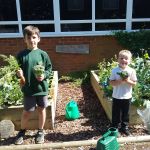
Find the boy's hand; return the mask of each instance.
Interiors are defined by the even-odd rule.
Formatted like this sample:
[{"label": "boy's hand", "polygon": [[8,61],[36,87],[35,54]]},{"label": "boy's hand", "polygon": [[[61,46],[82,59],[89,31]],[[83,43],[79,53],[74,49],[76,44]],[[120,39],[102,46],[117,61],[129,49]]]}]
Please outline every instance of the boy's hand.
[{"label": "boy's hand", "polygon": [[16,71],[17,76],[20,78],[20,85],[21,87],[25,85],[25,77],[24,77],[22,69],[20,67],[20,69]]},{"label": "boy's hand", "polygon": [[21,68],[20,69],[16,71],[18,77],[22,77],[23,76],[23,72]]},{"label": "boy's hand", "polygon": [[36,77],[37,80],[39,81],[43,81],[44,79],[44,74],[41,75]]},{"label": "boy's hand", "polygon": [[136,81],[132,81],[128,76],[128,78],[124,80],[127,84],[129,84],[133,86],[136,84]]}]

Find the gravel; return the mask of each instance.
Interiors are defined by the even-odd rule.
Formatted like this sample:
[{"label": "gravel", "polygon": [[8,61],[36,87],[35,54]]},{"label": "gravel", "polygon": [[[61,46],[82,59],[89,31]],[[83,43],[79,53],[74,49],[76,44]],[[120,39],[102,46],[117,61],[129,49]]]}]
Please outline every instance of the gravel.
[{"label": "gravel", "polygon": [[[83,140],[89,140],[93,139],[98,140],[108,129],[110,125],[110,122],[107,117],[95,93],[90,84],[85,84],[77,87],[71,82],[61,82],[59,83],[58,94],[57,109],[56,111],[55,126],[54,130],[45,130],[45,143],[60,142],[74,141]],[[65,109],[66,105],[70,100],[74,100],[77,102],[80,113],[80,118],[75,120],[71,121],[66,120],[65,115]],[[147,135],[147,133],[143,125],[141,123],[140,125],[136,125],[130,126],[130,130],[133,136],[142,135]],[[38,130],[29,130],[26,135],[24,142],[24,144],[34,144],[34,137],[37,131]],[[15,132],[10,138],[0,141],[0,145],[13,145],[14,138],[17,133],[17,131],[15,131]],[[68,148],[68,150],[74,149],[79,150],[94,150],[95,148],[96,147],[89,146],[81,147],[83,146],[76,148]],[[133,143],[135,144],[124,144],[123,147],[129,148],[134,146],[134,150],[138,144]],[[142,149],[141,147],[144,145],[140,145],[140,149]],[[126,135],[122,135],[120,136],[124,136]]]}]

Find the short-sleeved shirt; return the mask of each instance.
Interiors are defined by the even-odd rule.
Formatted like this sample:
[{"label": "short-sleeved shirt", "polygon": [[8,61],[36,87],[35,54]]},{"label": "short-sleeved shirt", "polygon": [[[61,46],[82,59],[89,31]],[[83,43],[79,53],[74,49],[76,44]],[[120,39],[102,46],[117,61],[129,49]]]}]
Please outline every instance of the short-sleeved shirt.
[{"label": "short-sleeved shirt", "polygon": [[[124,83],[116,86],[113,86],[113,92],[112,97],[118,99],[128,99],[132,98],[132,85],[126,84],[128,83]],[[110,78],[110,80],[116,80],[120,79],[120,75],[117,74],[118,72],[127,71],[128,74],[130,79],[133,81],[137,81],[137,78],[136,73],[134,69],[130,67],[129,66],[124,69],[124,70],[118,66],[119,67],[114,68],[112,71]]]}]

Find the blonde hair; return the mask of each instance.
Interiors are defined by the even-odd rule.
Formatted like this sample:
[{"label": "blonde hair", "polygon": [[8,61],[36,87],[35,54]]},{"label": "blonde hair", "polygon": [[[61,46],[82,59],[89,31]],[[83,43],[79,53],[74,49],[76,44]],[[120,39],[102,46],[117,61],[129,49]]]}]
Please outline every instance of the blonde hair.
[{"label": "blonde hair", "polygon": [[131,60],[132,56],[132,53],[128,50],[122,50],[119,52],[119,56],[126,56],[130,57]]}]

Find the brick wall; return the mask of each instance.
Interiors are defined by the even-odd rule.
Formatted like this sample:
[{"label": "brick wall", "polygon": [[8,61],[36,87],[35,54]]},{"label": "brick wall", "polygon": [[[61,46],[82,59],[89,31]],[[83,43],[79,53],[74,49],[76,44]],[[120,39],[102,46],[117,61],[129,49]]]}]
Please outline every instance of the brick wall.
[{"label": "brick wall", "polygon": [[[51,59],[53,65],[53,69],[58,71],[60,76],[61,75],[65,75],[67,73],[74,71],[78,71],[90,69],[94,69],[100,61],[104,58],[108,59],[118,53],[118,51],[122,49],[122,48],[117,42],[114,37],[110,36],[91,36],[89,37],[69,37],[41,38],[41,42],[39,43],[39,47],[44,50],[48,53]],[[24,49],[25,45],[23,39],[21,38],[10,38],[6,39],[0,39],[0,54],[2,54],[9,55],[7,54],[16,55],[20,50]],[[60,53],[56,52],[56,45],[64,45],[87,44],[89,44],[89,54],[78,54],[64,53]]]}]

